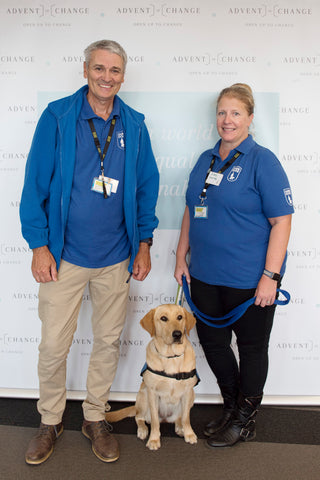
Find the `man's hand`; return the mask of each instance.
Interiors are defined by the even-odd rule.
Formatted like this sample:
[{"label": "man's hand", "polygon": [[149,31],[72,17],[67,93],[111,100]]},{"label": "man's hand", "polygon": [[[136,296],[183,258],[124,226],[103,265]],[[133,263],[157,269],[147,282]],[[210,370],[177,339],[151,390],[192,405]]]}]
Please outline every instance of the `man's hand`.
[{"label": "man's hand", "polygon": [[140,242],[139,250],[135,258],[133,265],[133,271],[132,276],[135,280],[142,281],[146,278],[151,269],[151,265],[150,248],[147,243]]},{"label": "man's hand", "polygon": [[57,272],[55,259],[49,250],[47,246],[37,248],[33,249],[33,256],[31,270],[32,268],[32,273],[35,279],[38,283],[44,283],[52,281],[57,281],[58,277]]}]

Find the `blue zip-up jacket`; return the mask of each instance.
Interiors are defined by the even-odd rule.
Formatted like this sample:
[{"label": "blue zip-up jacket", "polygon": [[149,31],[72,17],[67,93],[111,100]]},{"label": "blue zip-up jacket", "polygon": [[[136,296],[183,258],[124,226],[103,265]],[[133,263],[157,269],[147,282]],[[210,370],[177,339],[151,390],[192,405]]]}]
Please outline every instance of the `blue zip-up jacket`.
[{"label": "blue zip-up jacket", "polygon": [[[76,153],[76,131],[77,121],[82,106],[84,90],[88,88],[87,84],[72,95],[50,103],[39,119],[27,160],[25,178],[20,207],[20,216],[23,236],[31,249],[47,245],[54,257],[59,268],[64,242],[64,236],[68,215]],[[159,174],[151,146],[149,135],[144,122],[144,115],[134,110],[120,100],[120,114],[126,137],[124,193],[124,210],[127,233],[131,244],[131,259],[128,270],[132,273],[132,266],[139,247],[140,240],[151,237],[158,223],[155,211],[159,186]]]}]

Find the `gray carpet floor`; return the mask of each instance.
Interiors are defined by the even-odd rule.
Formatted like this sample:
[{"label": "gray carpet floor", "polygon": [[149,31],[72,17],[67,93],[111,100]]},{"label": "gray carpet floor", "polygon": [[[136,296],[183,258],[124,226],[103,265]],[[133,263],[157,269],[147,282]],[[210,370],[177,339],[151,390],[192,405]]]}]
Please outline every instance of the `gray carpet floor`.
[{"label": "gray carpet floor", "polygon": [[0,480],[7,480],[80,480],[84,479],[141,480],[158,480],[162,479],[185,480],[193,479],[214,480],[320,480],[320,445],[269,443],[252,441],[247,443],[241,442],[234,447],[210,450],[206,447],[204,439],[200,439],[196,445],[187,445],[182,438],[163,436],[161,449],[153,453],[147,449],[144,443],[131,434],[117,434],[121,451],[120,459],[115,463],[106,464],[98,460],[91,451],[90,442],[79,431],[66,430],[58,440],[53,454],[44,464],[37,466],[28,466],[23,459],[26,446],[36,429],[28,427],[0,425]]}]

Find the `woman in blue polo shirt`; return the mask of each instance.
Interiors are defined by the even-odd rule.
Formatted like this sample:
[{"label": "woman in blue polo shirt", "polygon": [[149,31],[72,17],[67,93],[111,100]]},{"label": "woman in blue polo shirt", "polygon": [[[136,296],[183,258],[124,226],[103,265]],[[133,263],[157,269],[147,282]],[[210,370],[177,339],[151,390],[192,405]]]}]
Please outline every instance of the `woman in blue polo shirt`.
[{"label": "woman in blue polo shirt", "polygon": [[[254,101],[251,88],[244,84],[236,84],[222,90],[217,100],[216,124],[220,139],[214,148],[204,152],[191,172],[186,197],[186,204],[177,251],[175,277],[181,285],[183,274],[190,284],[192,301],[201,312],[212,317],[223,316],[238,305],[255,296],[255,302],[238,321],[229,327],[219,328],[210,327],[198,320],[197,332],[209,365],[217,379],[224,402],[222,418],[209,422],[205,429],[209,446],[213,447],[234,445],[238,440],[249,440],[255,438],[255,426],[254,417],[261,402],[268,369],[268,346],[275,310],[274,299],[285,269],[286,251],[290,233],[293,208],[290,186],[286,175],[279,161],[271,151],[257,144],[248,131],[254,115]],[[236,336],[240,362],[239,366],[231,346],[232,331]],[[189,267],[185,258],[190,251]]]}]

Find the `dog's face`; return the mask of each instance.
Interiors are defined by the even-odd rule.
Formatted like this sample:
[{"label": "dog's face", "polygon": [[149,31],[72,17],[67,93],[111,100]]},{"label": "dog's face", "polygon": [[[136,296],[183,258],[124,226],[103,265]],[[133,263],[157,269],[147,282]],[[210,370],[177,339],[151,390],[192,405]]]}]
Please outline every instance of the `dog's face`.
[{"label": "dog's face", "polygon": [[182,343],[185,333],[189,334],[190,330],[194,327],[196,320],[194,316],[181,306],[172,304],[164,304],[166,305],[161,305],[151,310],[140,322],[141,326],[150,333],[151,336],[157,336],[155,337],[160,338],[168,345],[175,343]]}]

